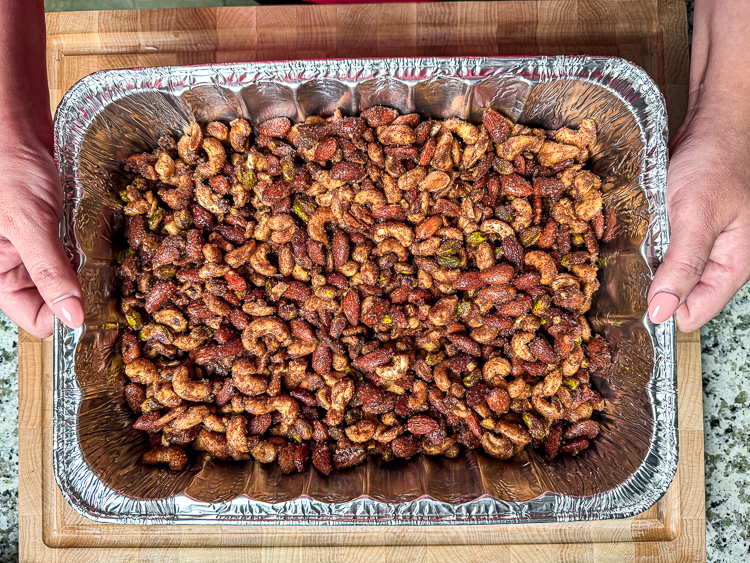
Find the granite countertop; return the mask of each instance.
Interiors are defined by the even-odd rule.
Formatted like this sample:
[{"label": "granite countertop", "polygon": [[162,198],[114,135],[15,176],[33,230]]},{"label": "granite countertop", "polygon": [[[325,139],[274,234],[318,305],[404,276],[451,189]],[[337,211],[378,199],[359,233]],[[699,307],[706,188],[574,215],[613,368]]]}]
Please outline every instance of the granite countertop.
[{"label": "granite countertop", "polygon": [[[750,334],[747,329],[750,324],[750,283],[737,294],[720,315],[701,329],[705,445],[707,561],[711,563],[731,563],[750,560],[750,529],[746,523],[750,520],[750,455],[747,450],[750,426]],[[17,327],[0,311],[0,563],[18,561],[18,513],[17,509],[18,465]],[[47,0],[48,9],[55,9],[55,2],[67,5],[61,9],[71,9],[68,1]],[[687,0],[689,24],[692,32],[692,0]],[[96,0],[99,5],[108,3]],[[247,0],[243,4],[255,3]]]}]

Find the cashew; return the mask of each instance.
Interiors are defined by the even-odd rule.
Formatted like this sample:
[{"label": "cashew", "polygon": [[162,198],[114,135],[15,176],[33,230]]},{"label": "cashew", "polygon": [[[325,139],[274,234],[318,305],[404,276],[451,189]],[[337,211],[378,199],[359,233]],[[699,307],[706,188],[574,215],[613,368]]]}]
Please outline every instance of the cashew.
[{"label": "cashew", "polygon": [[286,341],[290,336],[290,331],[285,322],[276,317],[263,317],[252,322],[243,330],[242,337],[242,341],[245,348],[252,351],[258,349],[258,340],[264,336],[271,336],[279,343]]},{"label": "cashew", "polygon": [[142,458],[142,462],[148,464],[169,463],[170,469],[177,471],[181,471],[185,466],[187,462],[187,456],[181,448],[174,446],[165,447],[158,446],[143,454]]},{"label": "cashew", "polygon": [[203,419],[203,424],[205,428],[213,432],[222,433],[226,433],[226,427],[224,423],[221,418],[217,414],[212,414]]},{"label": "cashew", "polygon": [[441,391],[446,392],[450,389],[452,382],[449,375],[450,371],[450,363],[448,360],[444,360],[437,365],[433,370],[433,374],[434,382]]},{"label": "cashew", "polygon": [[511,202],[511,206],[515,213],[515,218],[511,225],[516,232],[519,232],[531,225],[533,211],[531,206],[526,199],[517,197]]},{"label": "cashew", "polygon": [[387,366],[377,367],[375,371],[377,375],[386,380],[395,380],[404,376],[408,368],[408,359],[406,355],[396,355],[393,359],[393,365]]},{"label": "cashew", "polygon": [[562,373],[564,377],[569,377],[575,374],[580,367],[584,356],[582,348],[579,343],[575,343],[571,352],[562,364]]},{"label": "cashew", "polygon": [[354,196],[353,201],[358,204],[367,205],[374,211],[383,207],[388,203],[384,195],[381,191],[374,189],[369,189],[367,190],[363,190],[359,192]]},{"label": "cashew", "polygon": [[330,207],[318,207],[308,221],[308,234],[312,239],[325,245],[329,244],[330,240],[325,231],[325,225],[334,222],[335,217]]},{"label": "cashew", "polygon": [[197,167],[197,172],[205,178],[209,178],[218,174],[226,162],[226,152],[221,142],[217,139],[211,137],[203,140],[203,150],[208,154],[209,161]]},{"label": "cashew", "polygon": [[590,190],[583,198],[581,201],[575,204],[575,213],[581,220],[588,221],[594,218],[602,209],[602,201],[601,192],[598,190]]},{"label": "cashew", "polygon": [[229,133],[229,137],[230,143],[234,151],[242,153],[247,150],[248,146],[249,137],[252,133],[252,129],[249,123],[243,119],[235,119],[230,124],[231,129]]},{"label": "cashew", "polygon": [[414,240],[414,231],[404,223],[388,222],[377,225],[374,232],[373,238],[376,243],[379,243],[390,237],[394,237],[402,246],[409,247]]},{"label": "cashew", "polygon": [[562,373],[560,369],[556,369],[551,372],[545,376],[542,388],[542,396],[550,396],[555,395],[560,387],[562,380]]},{"label": "cashew", "polygon": [[203,421],[210,413],[209,407],[204,405],[191,407],[174,419],[169,425],[169,429],[176,431],[185,430],[201,424]]},{"label": "cashew", "polygon": [[571,270],[576,277],[587,283],[592,283],[596,282],[597,272],[591,265],[587,264],[583,264],[581,265],[575,265],[571,267]]},{"label": "cashew", "polygon": [[577,422],[589,419],[593,412],[593,407],[591,401],[587,401],[575,409],[574,409],[568,413],[567,418],[570,422]]},{"label": "cashew", "polygon": [[544,392],[545,382],[541,382],[534,387],[531,398],[532,404],[539,414],[549,420],[555,420],[561,418],[563,413],[561,408],[557,407],[554,403],[544,398]]},{"label": "cashew", "polygon": [[228,136],[228,130],[227,126],[223,123],[218,121],[213,121],[207,125],[206,129],[206,133],[211,136],[221,141],[227,140]]},{"label": "cashew", "polygon": [[571,173],[575,176],[572,181],[573,186],[569,190],[570,195],[578,201],[583,200],[588,193],[593,189],[594,190],[599,191],[601,187],[601,179],[593,173],[583,170]]},{"label": "cashew", "polygon": [[247,419],[241,415],[236,415],[230,419],[226,426],[226,437],[228,449],[231,456],[236,460],[244,460],[250,458],[246,433]]},{"label": "cashew", "polygon": [[212,432],[203,428],[199,435],[200,444],[214,457],[221,460],[228,459],[230,456],[226,436],[223,434]]},{"label": "cashew", "polygon": [[145,358],[139,358],[125,366],[125,374],[132,381],[145,385],[149,385],[154,382],[158,374],[157,369],[151,361]]},{"label": "cashew", "polygon": [[291,241],[296,231],[296,224],[293,218],[288,214],[279,214],[271,217],[268,222],[268,226],[273,232],[271,236],[271,241],[276,244],[284,244]]},{"label": "cashew", "polygon": [[176,394],[183,399],[188,401],[199,402],[207,400],[212,392],[212,385],[211,381],[205,379],[198,381],[194,381],[190,379],[190,373],[186,365],[183,364],[176,369],[172,378],[172,386]]},{"label": "cashew", "polygon": [[534,362],[536,359],[530,351],[528,345],[535,337],[534,333],[522,332],[516,332],[513,336],[511,342],[511,347],[515,357],[528,362]]},{"label": "cashew", "polygon": [[512,227],[506,223],[498,219],[487,219],[480,224],[479,229],[481,233],[495,235],[499,241],[508,236],[515,236],[515,233]]},{"label": "cashew", "polygon": [[175,170],[175,163],[168,153],[162,152],[159,156],[154,168],[159,178],[159,180],[170,185],[177,185],[180,183],[174,178]]},{"label": "cashew", "polygon": [[169,307],[154,313],[153,317],[156,322],[170,327],[177,332],[182,332],[186,330],[188,326],[188,324],[181,312],[174,307]]},{"label": "cashew", "polygon": [[378,245],[373,253],[378,256],[382,256],[389,253],[392,253],[396,255],[399,262],[407,262],[409,254],[407,249],[403,246],[394,238],[387,238],[378,244]]},{"label": "cashew", "polygon": [[552,208],[551,213],[552,217],[559,223],[568,225],[571,232],[579,234],[584,232],[589,228],[588,223],[579,219],[575,213],[573,206],[573,202],[567,198],[561,198]]},{"label": "cashew", "polygon": [[232,367],[232,379],[235,387],[244,394],[250,396],[254,396],[259,395],[265,392],[268,386],[268,382],[266,378],[254,375],[260,372],[251,361],[245,358],[242,358],[235,361]]},{"label": "cashew", "polygon": [[196,199],[201,206],[212,213],[219,215],[223,215],[230,212],[230,205],[223,199],[221,195],[215,193],[205,184],[201,182],[196,182],[194,191]]},{"label": "cashew", "polygon": [[553,166],[565,160],[573,159],[577,157],[580,149],[578,147],[569,145],[561,144],[549,141],[545,141],[542,145],[538,153],[538,158],[539,162],[542,166],[549,167]]},{"label": "cashew", "polygon": [[260,441],[251,451],[251,452],[256,461],[266,464],[274,461],[277,456],[277,447],[268,441]]},{"label": "cashew", "polygon": [[288,424],[292,424],[299,413],[299,403],[292,397],[285,395],[280,395],[271,398],[271,402],[275,410],[281,414],[283,423]]},{"label": "cashew", "polygon": [[591,146],[596,141],[596,122],[592,119],[583,119],[577,131],[572,130],[566,127],[559,129],[555,135],[555,139],[557,142],[575,146],[583,149]]},{"label": "cashew", "polygon": [[557,275],[557,269],[553,259],[546,252],[536,251],[526,252],[524,259],[524,263],[535,268],[541,276],[540,283],[544,285],[550,285]]},{"label": "cashew", "polygon": [[353,442],[358,443],[368,442],[375,435],[376,425],[372,420],[363,419],[345,429],[346,436]]},{"label": "cashew", "polygon": [[481,445],[484,451],[491,456],[503,460],[507,460],[513,456],[514,451],[512,442],[504,436],[497,436],[486,431],[482,436],[481,441]]},{"label": "cashew", "polygon": [[267,243],[263,242],[256,246],[255,250],[250,257],[248,261],[252,268],[260,274],[267,277],[275,275],[277,271],[276,267],[271,264],[268,259],[267,254],[271,251],[271,247]]},{"label": "cashew", "polygon": [[505,380],[504,378],[510,375],[511,369],[510,363],[507,359],[500,357],[489,359],[483,366],[483,377],[486,382],[493,387],[501,387],[505,385]]},{"label": "cashew", "polygon": [[572,287],[576,289],[580,289],[580,283],[578,279],[574,276],[570,274],[566,273],[556,275],[550,284],[549,284],[553,291],[557,292],[559,290],[568,287]]},{"label": "cashew", "polygon": [[508,438],[512,443],[524,445],[527,444],[531,441],[531,436],[527,429],[518,424],[507,422],[499,419],[495,424],[494,431]]},{"label": "cashew", "polygon": [[183,400],[174,392],[172,385],[169,381],[160,381],[154,383],[152,388],[154,398],[161,404],[169,408],[174,408],[180,406]]},{"label": "cashew", "polygon": [[199,156],[200,156],[196,149],[191,149],[190,144],[191,136],[183,136],[178,143],[177,148],[180,159],[190,166],[195,166],[198,162]]}]

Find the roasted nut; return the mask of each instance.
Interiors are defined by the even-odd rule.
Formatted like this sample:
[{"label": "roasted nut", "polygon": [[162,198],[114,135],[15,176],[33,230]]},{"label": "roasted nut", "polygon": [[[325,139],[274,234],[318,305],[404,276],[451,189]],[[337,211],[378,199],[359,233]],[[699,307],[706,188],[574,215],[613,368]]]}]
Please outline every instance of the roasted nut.
[{"label": "roasted nut", "polygon": [[179,142],[164,136],[155,152],[130,156],[124,166],[138,175],[122,194],[129,246],[117,271],[123,294],[121,309],[130,327],[122,339],[127,405],[140,416],[134,426],[151,434],[152,444],[162,444],[144,456],[144,463],[168,462],[181,469],[186,461],[172,447],[194,447],[216,458],[278,463],[283,473],[305,470],[309,462],[325,475],[363,462],[368,455],[382,455],[385,460],[422,454],[456,457],[460,445],[506,460],[526,447],[544,448],[547,459],[585,449],[600,430],[590,417],[606,403],[589,385],[589,375],[602,375],[613,363],[606,340],[593,334],[584,316],[599,285],[597,278],[598,241],[615,231],[602,208],[601,180],[583,167],[596,137],[596,123],[586,118],[578,130],[543,131],[513,124],[493,109],[483,112],[481,127],[458,118],[421,121],[420,114],[399,115],[395,109],[376,106],[355,117],[308,118],[295,126],[284,116],[258,124],[255,138],[247,121],[195,123]]}]

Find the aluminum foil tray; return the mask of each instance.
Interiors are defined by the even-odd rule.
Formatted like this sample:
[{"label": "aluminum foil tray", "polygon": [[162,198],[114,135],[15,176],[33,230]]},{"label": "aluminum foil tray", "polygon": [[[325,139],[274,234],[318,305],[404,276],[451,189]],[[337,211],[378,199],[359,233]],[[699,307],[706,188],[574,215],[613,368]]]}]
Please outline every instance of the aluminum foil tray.
[{"label": "aluminum foil tray", "polygon": [[[667,122],[663,97],[644,71],[621,59],[577,57],[488,58],[300,61],[101,71],[82,79],[64,96],[55,118],[55,152],[64,188],[64,217],[60,233],[78,271],[85,298],[85,329],[69,330],[58,322],[55,335],[54,392],[54,473],[62,494],[77,512],[99,522],[132,524],[431,525],[569,521],[630,517],[648,508],[665,493],[675,473],[678,450],[674,323],[652,326],[646,319],[648,285],[669,241],[666,208]],[[596,118],[601,129],[593,154],[593,170],[603,177],[605,205],[616,213],[620,234],[601,249],[607,266],[601,271],[601,288],[588,317],[594,329],[605,336],[613,349],[614,368],[593,382],[607,401],[600,419],[603,433],[578,457],[561,456],[549,465],[532,451],[504,463],[474,451],[452,460],[426,457],[387,464],[374,460],[327,478],[314,470],[282,477],[280,469],[247,462],[193,461],[182,474],[138,462],[148,445],[144,435],[132,428],[133,417],[122,400],[123,366],[117,343],[125,322],[116,305],[116,252],[124,247],[122,207],[117,194],[132,176],[123,172],[122,160],[131,154],[154,148],[161,134],[178,134],[190,122],[243,117],[255,124],[280,114],[299,122],[309,114],[330,115],[338,108],[349,116],[378,103],[436,118],[455,116],[479,122],[483,108],[495,108],[518,122],[552,128],[578,125],[584,117]]]}]

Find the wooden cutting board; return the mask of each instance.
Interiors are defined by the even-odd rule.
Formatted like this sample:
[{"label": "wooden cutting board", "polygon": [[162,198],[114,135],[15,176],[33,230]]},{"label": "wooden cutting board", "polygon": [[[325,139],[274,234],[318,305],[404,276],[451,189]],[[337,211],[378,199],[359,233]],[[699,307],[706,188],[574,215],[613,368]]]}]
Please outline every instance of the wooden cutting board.
[{"label": "wooden cutting board", "polygon": [[[67,13],[48,14],[48,72],[53,110],[69,86],[88,73],[107,68],[287,59],[416,56],[476,56],[582,54],[622,56],[643,67],[661,87],[667,100],[672,132],[681,122],[686,112],[688,64],[685,7],[681,0],[561,0],[557,1],[483,2],[333,6],[284,6],[206,9]],[[350,561],[354,560],[423,561],[469,560],[504,561],[647,562],[705,561],[705,526],[702,409],[699,333],[678,336],[680,459],[677,477],[664,498],[653,507],[632,519],[568,524],[425,527],[124,526],[97,524],[78,515],[60,496],[52,471],[52,342],[21,333],[19,337],[19,504],[21,561],[123,561]]]}]

